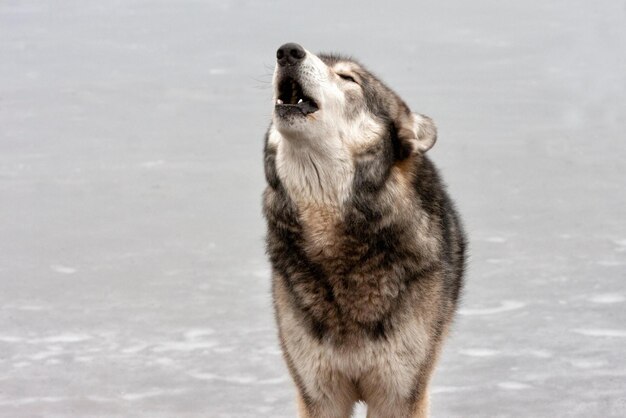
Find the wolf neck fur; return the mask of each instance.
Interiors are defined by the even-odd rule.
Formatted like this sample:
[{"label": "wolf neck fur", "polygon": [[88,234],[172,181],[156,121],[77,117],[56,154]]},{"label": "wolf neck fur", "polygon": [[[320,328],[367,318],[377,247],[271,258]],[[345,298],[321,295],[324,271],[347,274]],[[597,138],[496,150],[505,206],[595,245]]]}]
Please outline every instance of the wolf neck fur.
[{"label": "wolf neck fur", "polygon": [[340,207],[349,197],[354,174],[354,165],[348,151],[341,145],[340,141],[327,141],[293,140],[284,138],[278,143],[276,164],[278,175],[291,198],[297,203],[309,204],[313,203]]}]

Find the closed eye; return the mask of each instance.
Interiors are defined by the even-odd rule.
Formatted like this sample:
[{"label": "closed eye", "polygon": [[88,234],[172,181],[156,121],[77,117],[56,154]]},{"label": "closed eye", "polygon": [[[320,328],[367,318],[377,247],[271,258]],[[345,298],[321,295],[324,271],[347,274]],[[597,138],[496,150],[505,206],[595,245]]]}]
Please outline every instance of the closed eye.
[{"label": "closed eye", "polygon": [[351,76],[347,74],[344,74],[338,73],[339,77],[340,77],[345,80],[348,81],[358,84],[355,79]]}]

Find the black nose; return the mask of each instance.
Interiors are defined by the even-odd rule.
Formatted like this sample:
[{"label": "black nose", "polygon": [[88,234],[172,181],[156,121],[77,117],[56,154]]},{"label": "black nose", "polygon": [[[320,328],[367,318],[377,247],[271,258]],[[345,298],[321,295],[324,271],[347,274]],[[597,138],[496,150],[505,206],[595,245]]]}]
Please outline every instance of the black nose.
[{"label": "black nose", "polygon": [[294,43],[286,43],[279,48],[276,53],[277,61],[280,66],[291,65],[297,65],[305,58],[306,52],[303,47],[298,44]]}]

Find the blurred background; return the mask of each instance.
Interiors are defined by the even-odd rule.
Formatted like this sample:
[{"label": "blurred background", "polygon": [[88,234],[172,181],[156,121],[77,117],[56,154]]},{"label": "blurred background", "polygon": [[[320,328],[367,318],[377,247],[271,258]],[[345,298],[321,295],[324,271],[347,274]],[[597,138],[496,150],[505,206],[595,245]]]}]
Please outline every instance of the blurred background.
[{"label": "blurred background", "polygon": [[415,111],[431,116],[439,126],[439,141],[430,154],[441,170],[464,218],[471,242],[471,258],[463,304],[433,380],[432,417],[619,417],[626,411],[626,137],[626,1],[588,2],[584,0],[340,2],[153,0],[70,1],[4,0],[0,3],[0,417],[294,417],[294,390],[280,355],[272,313],[260,199],[263,188],[262,139],[272,111],[271,77],[277,46],[293,40],[313,51],[339,52],[355,56],[399,93]]}]

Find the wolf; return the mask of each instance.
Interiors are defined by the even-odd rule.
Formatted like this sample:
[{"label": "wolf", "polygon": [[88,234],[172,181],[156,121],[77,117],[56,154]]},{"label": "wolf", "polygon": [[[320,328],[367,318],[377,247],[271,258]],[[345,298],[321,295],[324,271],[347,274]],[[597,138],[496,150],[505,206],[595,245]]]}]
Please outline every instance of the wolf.
[{"label": "wolf", "polygon": [[428,417],[428,384],[441,347],[452,322],[459,298],[465,266],[466,240],[461,221],[433,162],[424,154],[436,143],[436,127],[429,117],[412,112],[399,96],[354,59],[334,54],[313,54],[294,42],[279,47],[273,81],[274,92],[272,121],[265,136],[264,163],[267,186],[263,195],[263,210],[267,223],[267,251],[272,268],[272,294],[280,343],[286,364],[296,386],[300,418],[349,418],[357,401],[366,403],[369,418]]}]

